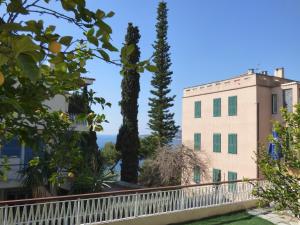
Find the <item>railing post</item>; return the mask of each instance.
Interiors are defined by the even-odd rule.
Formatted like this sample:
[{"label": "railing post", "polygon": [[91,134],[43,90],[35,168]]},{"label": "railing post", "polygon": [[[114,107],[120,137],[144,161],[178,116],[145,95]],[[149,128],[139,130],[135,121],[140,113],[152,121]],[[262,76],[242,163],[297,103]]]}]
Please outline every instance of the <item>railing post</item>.
[{"label": "railing post", "polygon": [[180,206],[180,209],[183,210],[184,210],[184,190],[183,189],[179,189],[181,190],[181,199],[180,204],[181,202]]},{"label": "railing post", "polygon": [[8,217],[7,219],[8,215],[8,205],[5,205],[4,214],[4,225],[7,225],[7,223]]},{"label": "railing post", "polygon": [[137,217],[137,213],[138,201],[138,193],[135,194],[134,208],[134,217]]},{"label": "railing post", "polygon": [[76,216],[76,223],[74,224],[79,225],[80,225],[80,214],[79,216],[80,212],[81,201],[79,198],[77,201]]}]

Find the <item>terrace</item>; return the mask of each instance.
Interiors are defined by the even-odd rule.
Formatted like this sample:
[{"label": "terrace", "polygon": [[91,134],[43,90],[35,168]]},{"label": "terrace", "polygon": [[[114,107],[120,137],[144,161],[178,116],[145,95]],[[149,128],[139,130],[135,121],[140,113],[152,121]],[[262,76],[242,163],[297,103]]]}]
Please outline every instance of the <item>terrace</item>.
[{"label": "terrace", "polygon": [[180,223],[239,211],[255,207],[257,203],[257,199],[252,195],[253,187],[253,183],[263,186],[267,185],[265,181],[258,180],[244,181],[241,180],[233,182],[209,183],[205,184],[142,189],[101,193],[95,193],[78,195],[22,200],[0,202],[0,221],[4,221],[4,225],[46,224],[50,225],[54,225],[104,224],[165,224]]}]

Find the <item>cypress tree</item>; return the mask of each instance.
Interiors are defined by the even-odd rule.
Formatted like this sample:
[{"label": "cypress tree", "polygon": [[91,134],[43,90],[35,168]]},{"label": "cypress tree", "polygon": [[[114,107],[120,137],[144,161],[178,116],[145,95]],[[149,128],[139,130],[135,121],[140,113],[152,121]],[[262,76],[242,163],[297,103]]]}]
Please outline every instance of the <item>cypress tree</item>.
[{"label": "cypress tree", "polygon": [[[140,76],[136,68],[125,66],[123,66],[123,79],[121,84],[122,92],[122,98],[120,102],[121,109],[121,113],[123,117],[123,121],[117,136],[116,149],[121,152],[121,157],[122,161],[121,166],[121,180],[126,182],[137,183],[138,175],[138,150],[140,146],[138,130],[138,121],[137,117],[138,113],[138,99],[140,88],[139,82]],[[138,64],[140,56],[140,51],[138,45],[140,37],[139,31],[138,27],[134,27],[130,22],[127,29],[127,33],[125,37],[125,42],[123,50],[134,46],[134,50],[129,54],[125,56],[126,58],[122,60],[123,64],[127,63],[133,65]],[[123,55],[120,57],[124,57]]]},{"label": "cypress tree", "polygon": [[170,47],[167,41],[167,29],[168,31],[167,11],[168,11],[166,2],[160,2],[158,7],[157,14],[157,22],[156,26],[157,38],[153,46],[155,51],[154,52],[154,58],[153,60],[158,70],[155,72],[151,82],[153,89],[150,93],[154,96],[149,99],[149,103],[150,109],[148,113],[150,118],[148,125],[152,131],[152,135],[158,136],[159,140],[161,146],[165,145],[170,143],[173,139],[178,131],[179,127],[175,125],[174,117],[174,113],[171,113],[169,109],[173,106],[173,102],[176,96],[169,96],[170,91],[169,85],[171,84],[173,72],[170,69],[171,64],[170,53],[169,54]]}]

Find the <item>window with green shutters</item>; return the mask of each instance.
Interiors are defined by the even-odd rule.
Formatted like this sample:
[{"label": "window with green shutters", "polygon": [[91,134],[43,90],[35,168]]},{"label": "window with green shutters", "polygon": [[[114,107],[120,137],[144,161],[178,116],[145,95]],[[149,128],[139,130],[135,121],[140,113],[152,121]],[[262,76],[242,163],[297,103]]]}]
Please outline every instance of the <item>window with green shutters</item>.
[{"label": "window with green shutters", "polygon": [[195,133],[194,136],[194,150],[198,151],[199,150],[201,149],[201,134],[199,133]]},{"label": "window with green shutters", "polygon": [[[228,174],[228,181],[236,181],[237,179],[237,174],[238,173],[229,171]],[[236,183],[229,183],[228,188],[228,190],[232,192],[236,190]]]},{"label": "window with green shutters", "polygon": [[217,98],[213,100],[213,116],[216,117],[220,117],[221,115],[221,98]]},{"label": "window with green shutters", "polygon": [[199,166],[195,166],[194,169],[194,182],[198,184],[200,183],[201,178],[201,174],[200,167]]},{"label": "window with green shutters", "polygon": [[221,180],[221,170],[219,169],[215,169],[214,167],[213,172],[213,182],[220,182]]},{"label": "window with green shutters", "polygon": [[231,96],[229,97],[228,98],[228,115],[231,116],[236,116],[237,114],[237,96]]},{"label": "window with green shutters", "polygon": [[229,134],[228,137],[228,153],[235,154],[237,154],[237,134]]},{"label": "window with green shutters", "polygon": [[194,117],[197,118],[201,118],[201,101],[196,101],[194,104]]},{"label": "window with green shutters", "polygon": [[213,152],[221,152],[221,134],[219,133],[214,133],[213,136]]}]

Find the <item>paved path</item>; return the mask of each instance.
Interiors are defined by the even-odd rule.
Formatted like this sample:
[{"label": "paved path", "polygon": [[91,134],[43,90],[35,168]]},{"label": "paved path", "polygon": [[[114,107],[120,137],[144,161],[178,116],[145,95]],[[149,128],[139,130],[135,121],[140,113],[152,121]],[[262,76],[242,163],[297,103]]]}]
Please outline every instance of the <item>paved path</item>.
[{"label": "paved path", "polygon": [[269,221],[277,225],[300,225],[300,220],[297,219],[291,216],[286,213],[285,214],[281,212],[276,212],[270,208],[258,208],[249,210],[248,211],[249,214],[257,216]]}]

